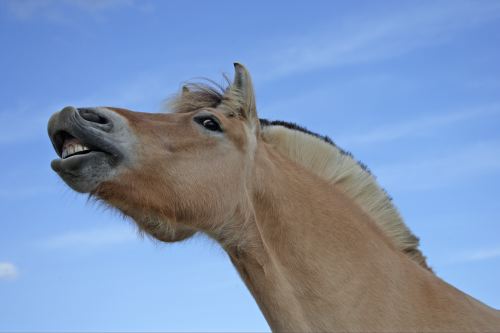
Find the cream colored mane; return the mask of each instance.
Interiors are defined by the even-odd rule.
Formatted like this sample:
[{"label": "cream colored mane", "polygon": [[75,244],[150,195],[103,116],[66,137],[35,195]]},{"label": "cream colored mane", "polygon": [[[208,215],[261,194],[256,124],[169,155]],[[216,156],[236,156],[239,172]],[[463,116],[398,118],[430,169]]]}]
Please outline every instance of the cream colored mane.
[{"label": "cream colored mane", "polygon": [[283,122],[270,122],[262,127],[262,135],[264,140],[271,144],[280,152],[335,186],[356,202],[394,242],[397,247],[418,263],[428,269],[425,258],[418,248],[419,242],[418,238],[414,236],[404,223],[396,208],[387,194],[377,183],[375,177],[368,171],[366,167],[355,160],[352,155],[339,148],[328,137],[321,137],[297,126]]},{"label": "cream colored mane", "polygon": [[[327,137],[320,136],[296,125],[280,121],[271,122],[261,118],[261,132],[263,139],[289,158],[327,181],[334,186],[342,191],[359,205],[394,243],[396,247],[422,266],[429,270],[426,259],[418,248],[419,240],[408,228],[404,223],[398,211],[385,191],[379,186],[374,177],[365,166],[355,160],[351,154],[339,148]],[[195,83],[184,86],[181,93],[168,102],[172,112],[187,112],[205,107],[215,107],[223,101],[227,102],[227,98],[224,94],[225,88],[210,81],[212,85]]]}]

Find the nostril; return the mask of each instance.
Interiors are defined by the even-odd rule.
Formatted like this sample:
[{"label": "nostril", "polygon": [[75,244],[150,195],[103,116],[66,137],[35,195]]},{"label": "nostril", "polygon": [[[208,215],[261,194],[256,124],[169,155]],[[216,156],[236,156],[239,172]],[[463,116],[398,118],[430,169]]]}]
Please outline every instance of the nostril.
[{"label": "nostril", "polygon": [[94,110],[86,108],[79,108],[78,111],[81,117],[86,120],[90,122],[92,122],[100,124],[108,124],[109,120],[95,112]]}]

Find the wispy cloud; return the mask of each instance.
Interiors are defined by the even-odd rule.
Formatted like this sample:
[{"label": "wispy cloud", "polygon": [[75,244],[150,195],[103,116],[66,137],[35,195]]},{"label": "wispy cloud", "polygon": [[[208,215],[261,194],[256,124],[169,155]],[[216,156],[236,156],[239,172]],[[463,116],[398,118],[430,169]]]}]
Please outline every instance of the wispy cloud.
[{"label": "wispy cloud", "polygon": [[60,249],[64,249],[68,250],[72,249],[79,250],[94,250],[103,247],[131,242],[137,239],[137,234],[133,229],[126,225],[122,227],[103,228],[87,230],[73,231],[53,236],[38,242],[38,245],[43,248],[53,250]]},{"label": "wispy cloud", "polygon": [[422,156],[418,159],[414,159],[410,161],[372,168],[384,187],[390,190],[401,190],[406,191],[434,189],[470,179],[490,173],[500,171],[500,142],[492,142],[482,142],[476,143],[466,146],[456,147],[459,149],[443,155],[435,156]]},{"label": "wispy cloud", "polygon": [[481,249],[471,250],[459,253],[455,257],[451,258],[450,263],[466,263],[475,262],[493,259],[500,258],[500,246],[492,247],[493,248]]},{"label": "wispy cloud", "polygon": [[18,187],[4,188],[0,189],[0,199],[5,200],[15,200],[24,199],[28,198],[56,193],[56,189],[54,187],[44,186],[28,186],[22,187]]},{"label": "wispy cloud", "polygon": [[3,3],[10,12],[18,19],[24,20],[36,17],[41,17],[53,21],[60,21],[64,16],[65,11],[70,10],[82,11],[91,14],[95,14],[120,8],[135,7],[139,5],[137,0],[9,0]]},{"label": "wispy cloud", "polygon": [[378,127],[375,129],[366,131],[347,136],[340,136],[335,139],[347,147],[364,146],[396,140],[405,137],[414,137],[426,135],[437,130],[441,130],[444,127],[479,118],[491,117],[500,115],[500,104],[493,104],[465,109],[455,112],[443,113],[439,113],[420,118]]},{"label": "wispy cloud", "polygon": [[457,1],[422,3],[423,2],[412,3],[411,7],[403,7],[385,11],[381,14],[360,15],[356,17],[346,17],[344,21],[331,25],[323,26],[308,34],[289,39],[286,43],[278,47],[272,46],[272,56],[262,61],[268,64],[267,69],[264,74],[266,79],[273,79],[288,75],[317,69],[372,62],[396,57],[420,48],[442,43],[451,39],[457,32],[500,17],[500,3],[493,1],[487,1],[479,3],[472,1]]},{"label": "wispy cloud", "polygon": [[17,278],[19,274],[19,272],[17,268],[13,263],[7,262],[0,262],[0,280],[12,280]]}]

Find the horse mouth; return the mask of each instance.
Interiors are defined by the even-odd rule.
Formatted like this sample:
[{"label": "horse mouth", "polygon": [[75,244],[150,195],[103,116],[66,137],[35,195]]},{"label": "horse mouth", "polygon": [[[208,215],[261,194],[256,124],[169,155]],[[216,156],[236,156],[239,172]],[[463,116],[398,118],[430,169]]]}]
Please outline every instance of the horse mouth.
[{"label": "horse mouth", "polygon": [[75,138],[73,139],[65,140],[63,145],[62,152],[62,159],[65,159],[70,158],[77,155],[82,155],[90,153],[92,151],[90,148],[83,144],[78,141],[79,140]]},{"label": "horse mouth", "polygon": [[55,149],[60,159],[53,160],[51,165],[55,172],[74,172],[79,165],[89,158],[96,157],[100,155],[109,155],[111,158],[113,154],[107,152],[100,148],[95,143],[89,142],[95,140],[88,140],[91,138],[78,138],[69,132],[64,130],[55,133],[51,138]]},{"label": "horse mouth", "polygon": [[86,155],[94,152],[101,151],[95,148],[91,148],[90,145],[79,139],[75,137],[69,133],[65,131],[62,131],[55,133],[52,139],[55,149],[61,160],[65,160],[80,155]]},{"label": "horse mouth", "polygon": [[[96,117],[82,111],[91,112],[85,109],[66,108],[51,117],[48,127],[49,135],[53,146],[59,158],[55,159],[51,162],[51,167],[70,187],[79,192],[92,192],[101,182],[110,179],[121,159],[121,152],[116,146],[114,138],[111,132],[112,124],[93,121]],[[94,114],[99,111],[93,110]]]}]

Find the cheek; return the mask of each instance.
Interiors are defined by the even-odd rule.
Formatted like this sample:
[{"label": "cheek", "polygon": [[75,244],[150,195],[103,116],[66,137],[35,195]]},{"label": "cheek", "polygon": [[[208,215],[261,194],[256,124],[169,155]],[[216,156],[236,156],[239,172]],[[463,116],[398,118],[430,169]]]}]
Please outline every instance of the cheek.
[{"label": "cheek", "polygon": [[198,154],[197,158],[192,157],[178,160],[173,170],[170,170],[172,177],[185,184],[197,188],[198,191],[207,192],[214,192],[221,194],[231,191],[238,187],[240,182],[243,178],[244,167],[242,159],[231,155],[233,153],[221,154],[212,154],[208,152]]},{"label": "cheek", "polygon": [[217,138],[200,137],[188,130],[184,133],[176,135],[170,130],[170,136],[160,135],[152,129],[151,135],[141,139],[142,144],[137,148],[138,163],[122,177],[116,181],[120,187],[120,196],[130,198],[133,203],[145,209],[164,210],[176,215],[180,213],[187,216],[195,214],[219,214],[232,209],[240,199],[243,192],[245,179],[245,161],[243,149],[234,144],[234,140],[221,140]]},{"label": "cheek", "polygon": [[205,153],[200,152],[197,157],[179,159],[168,171],[175,187],[175,192],[179,193],[183,200],[197,209],[210,209],[217,211],[230,209],[239,199],[240,193],[244,183],[244,169],[243,160],[232,153],[217,154]]}]

